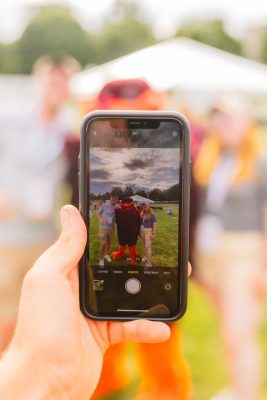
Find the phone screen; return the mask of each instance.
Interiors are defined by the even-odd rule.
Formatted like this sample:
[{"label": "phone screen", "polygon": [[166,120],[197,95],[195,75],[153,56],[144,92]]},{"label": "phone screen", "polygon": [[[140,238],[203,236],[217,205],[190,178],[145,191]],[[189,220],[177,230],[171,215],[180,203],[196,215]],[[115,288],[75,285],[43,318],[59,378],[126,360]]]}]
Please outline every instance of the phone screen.
[{"label": "phone screen", "polygon": [[182,145],[182,126],[177,120],[144,120],[120,118],[110,119],[102,118],[91,121],[87,127],[87,164],[88,229],[89,237],[87,255],[88,281],[88,307],[91,313],[97,316],[114,317],[171,317],[176,315],[179,306],[180,230],[180,217],[182,177],[181,171]]}]

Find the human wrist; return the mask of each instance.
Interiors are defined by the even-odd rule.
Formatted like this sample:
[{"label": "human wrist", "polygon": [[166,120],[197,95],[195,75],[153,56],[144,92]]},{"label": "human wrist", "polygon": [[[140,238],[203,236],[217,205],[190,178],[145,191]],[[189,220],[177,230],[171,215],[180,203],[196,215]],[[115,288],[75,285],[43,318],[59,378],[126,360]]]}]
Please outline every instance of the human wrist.
[{"label": "human wrist", "polygon": [[47,365],[42,364],[40,360],[32,354],[22,351],[11,346],[0,362],[0,398],[7,400],[11,400],[18,398],[21,400],[45,400],[49,398],[49,400],[65,400],[69,398],[61,385],[56,382],[51,373]]}]

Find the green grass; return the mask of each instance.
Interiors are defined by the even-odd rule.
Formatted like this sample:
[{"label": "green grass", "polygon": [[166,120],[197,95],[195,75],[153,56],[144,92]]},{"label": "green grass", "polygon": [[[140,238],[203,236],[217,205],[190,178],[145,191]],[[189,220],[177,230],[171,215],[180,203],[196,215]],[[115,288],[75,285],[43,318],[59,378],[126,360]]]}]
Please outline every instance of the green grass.
[{"label": "green grass", "polygon": [[[157,233],[152,243],[152,264],[156,266],[177,266],[178,246],[177,247],[178,237],[178,205],[163,205],[163,210],[154,210],[157,217]],[[99,223],[96,216],[96,211],[94,211],[91,221],[90,232],[90,259],[92,264],[98,264],[99,260],[99,249],[100,245],[99,234]],[[141,257],[145,255],[143,243],[139,236],[137,244],[137,249],[138,253]],[[115,226],[114,239],[111,248],[111,252],[118,250],[118,242],[116,224]],[[125,259],[123,260],[117,260],[112,262],[112,265],[120,265],[125,264]],[[168,209],[172,209],[174,215],[169,217],[167,213]]]}]

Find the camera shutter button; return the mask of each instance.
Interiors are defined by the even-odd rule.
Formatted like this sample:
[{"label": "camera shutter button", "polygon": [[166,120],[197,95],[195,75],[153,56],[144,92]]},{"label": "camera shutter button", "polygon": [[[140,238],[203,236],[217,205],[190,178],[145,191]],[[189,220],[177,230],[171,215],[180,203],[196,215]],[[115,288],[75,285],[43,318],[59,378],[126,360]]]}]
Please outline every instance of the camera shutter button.
[{"label": "camera shutter button", "polygon": [[131,294],[135,294],[139,292],[141,289],[141,285],[140,281],[134,278],[133,278],[126,280],[125,287],[126,291]]}]

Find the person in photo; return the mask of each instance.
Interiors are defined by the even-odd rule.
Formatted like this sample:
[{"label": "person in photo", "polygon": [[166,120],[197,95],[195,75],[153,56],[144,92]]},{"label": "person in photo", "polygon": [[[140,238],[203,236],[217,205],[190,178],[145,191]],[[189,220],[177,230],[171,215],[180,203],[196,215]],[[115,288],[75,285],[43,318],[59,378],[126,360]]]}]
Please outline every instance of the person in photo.
[{"label": "person in photo", "polygon": [[142,258],[142,262],[146,262],[146,268],[151,268],[152,266],[151,260],[152,256],[152,241],[155,237],[157,228],[157,218],[155,214],[153,212],[149,205],[149,203],[143,203],[142,208],[142,210],[140,214],[141,218],[141,236],[144,244],[145,250],[146,255]]},{"label": "person in photo", "polygon": [[112,261],[110,255],[109,255],[111,243],[113,239],[114,234],[115,212],[115,206],[118,200],[117,195],[111,194],[110,200],[107,202],[102,204],[98,210],[96,214],[99,221],[99,227],[100,249],[100,257],[99,266],[103,268],[104,266],[104,260],[110,262]]},{"label": "person in photo", "polygon": [[127,245],[130,257],[130,264],[135,265],[137,261],[136,256],[137,258],[136,242],[137,244],[138,237],[140,230],[140,215],[134,204],[133,198],[126,198],[121,200],[120,204],[120,208],[116,209],[116,220],[118,235],[119,247],[118,251],[112,252],[112,259],[116,260],[121,258],[126,255]]}]

